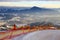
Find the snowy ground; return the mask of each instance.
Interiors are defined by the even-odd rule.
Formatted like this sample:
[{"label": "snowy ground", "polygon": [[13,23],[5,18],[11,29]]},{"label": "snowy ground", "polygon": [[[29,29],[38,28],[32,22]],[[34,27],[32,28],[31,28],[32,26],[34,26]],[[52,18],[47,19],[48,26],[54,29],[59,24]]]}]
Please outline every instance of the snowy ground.
[{"label": "snowy ground", "polygon": [[12,39],[13,40],[60,40],[60,30],[45,30],[41,31],[37,31],[30,33],[22,35]]},{"label": "snowy ground", "polygon": [[12,39],[13,40],[23,40],[23,37],[28,34],[24,34],[22,35],[21,35]]}]

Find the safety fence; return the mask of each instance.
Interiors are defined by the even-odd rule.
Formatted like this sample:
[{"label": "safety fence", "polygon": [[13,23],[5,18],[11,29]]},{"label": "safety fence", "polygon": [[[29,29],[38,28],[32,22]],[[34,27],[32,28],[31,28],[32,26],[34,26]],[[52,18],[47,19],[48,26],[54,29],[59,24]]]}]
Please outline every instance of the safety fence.
[{"label": "safety fence", "polygon": [[0,40],[9,39],[19,36],[23,34],[29,33],[37,30],[33,29],[35,30],[29,30],[31,29],[26,30],[22,29],[23,30],[16,29],[18,30],[9,30],[5,32],[1,32],[0,35],[1,33],[0,38]]},{"label": "safety fence", "polygon": [[[46,30],[46,28],[44,26],[43,28],[35,27],[32,29],[29,27],[26,28],[28,29],[24,28],[16,29],[15,25],[14,28],[15,29],[4,31],[6,32],[0,32],[0,40],[9,39],[19,36],[23,34],[24,34],[35,31],[40,30],[44,30],[42,29]],[[51,29],[55,30],[55,28],[49,28],[49,29],[53,30]]]}]

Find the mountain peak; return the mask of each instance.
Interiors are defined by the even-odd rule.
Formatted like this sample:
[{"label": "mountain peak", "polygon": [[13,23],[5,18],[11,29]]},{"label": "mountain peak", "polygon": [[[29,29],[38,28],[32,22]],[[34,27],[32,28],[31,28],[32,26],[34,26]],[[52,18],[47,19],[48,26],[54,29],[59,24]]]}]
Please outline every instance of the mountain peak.
[{"label": "mountain peak", "polygon": [[30,9],[39,9],[41,8],[35,6]]},{"label": "mountain peak", "polygon": [[40,7],[34,6],[31,8],[38,8]]}]

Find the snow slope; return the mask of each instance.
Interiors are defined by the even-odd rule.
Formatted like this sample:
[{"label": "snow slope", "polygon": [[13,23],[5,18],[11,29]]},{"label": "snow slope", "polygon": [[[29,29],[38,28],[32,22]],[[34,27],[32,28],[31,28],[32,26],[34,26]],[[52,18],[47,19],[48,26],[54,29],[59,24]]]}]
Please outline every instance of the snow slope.
[{"label": "snow slope", "polygon": [[15,40],[15,39],[18,40],[18,39],[21,40],[60,40],[60,30],[45,30],[41,31],[36,31],[31,33],[25,34],[27,35],[22,36],[22,39],[21,36],[18,37],[14,39]]},{"label": "snow slope", "polygon": [[60,30],[46,30],[42,31],[37,31],[29,34],[24,37],[23,36],[23,40],[60,40]]},{"label": "snow slope", "polygon": [[11,39],[12,40],[22,40],[25,35],[26,35],[28,34],[23,34],[19,36]]}]

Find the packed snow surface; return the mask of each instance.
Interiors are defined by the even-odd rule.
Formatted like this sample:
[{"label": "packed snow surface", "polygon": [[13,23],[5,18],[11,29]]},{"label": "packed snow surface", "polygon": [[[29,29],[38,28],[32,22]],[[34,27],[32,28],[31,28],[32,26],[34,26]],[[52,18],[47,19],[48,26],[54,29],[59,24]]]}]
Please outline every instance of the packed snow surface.
[{"label": "packed snow surface", "polygon": [[43,31],[37,31],[29,34],[24,37],[23,36],[23,40],[60,40],[60,30],[47,30]]},{"label": "packed snow surface", "polygon": [[22,40],[60,40],[60,30],[43,30],[41,31],[36,31],[31,33],[25,34],[22,38],[21,36],[17,38],[14,39],[19,40],[17,39]]}]

